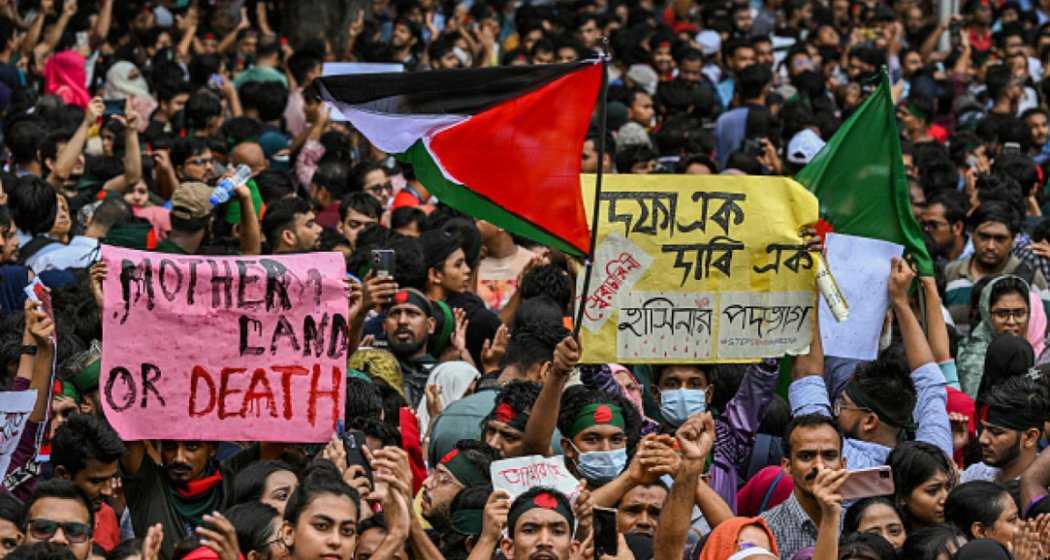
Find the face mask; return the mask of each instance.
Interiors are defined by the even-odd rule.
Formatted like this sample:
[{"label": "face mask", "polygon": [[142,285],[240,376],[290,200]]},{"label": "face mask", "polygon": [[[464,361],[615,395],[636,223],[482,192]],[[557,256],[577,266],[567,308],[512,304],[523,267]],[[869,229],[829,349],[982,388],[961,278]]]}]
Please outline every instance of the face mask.
[{"label": "face mask", "polygon": [[616,478],[624,469],[627,463],[627,455],[626,448],[622,448],[610,451],[594,452],[580,452],[577,461],[577,470],[585,479],[593,483],[604,484]]},{"label": "face mask", "polygon": [[681,426],[691,415],[706,412],[706,389],[679,389],[677,390],[661,391],[661,413],[664,419],[674,426]]}]

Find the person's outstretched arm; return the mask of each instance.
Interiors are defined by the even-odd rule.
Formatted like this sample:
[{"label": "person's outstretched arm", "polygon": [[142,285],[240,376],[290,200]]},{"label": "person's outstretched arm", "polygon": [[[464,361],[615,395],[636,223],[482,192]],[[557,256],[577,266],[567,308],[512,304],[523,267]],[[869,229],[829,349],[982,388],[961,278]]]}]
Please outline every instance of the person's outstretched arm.
[{"label": "person's outstretched arm", "polygon": [[580,357],[580,345],[572,336],[566,336],[557,346],[554,352],[550,372],[539,394],[528,419],[523,439],[525,447],[525,455],[536,454],[547,456],[550,452],[552,439],[559,413],[561,396],[566,383]]},{"label": "person's outstretched arm", "polygon": [[714,423],[710,412],[691,416],[678,430],[676,436],[682,456],[680,467],[675,477],[670,494],[660,515],[658,524],[653,540],[653,560],[680,560],[687,541],[687,536],[691,521],[691,515],[698,478],[702,471],[704,462],[714,443]]}]

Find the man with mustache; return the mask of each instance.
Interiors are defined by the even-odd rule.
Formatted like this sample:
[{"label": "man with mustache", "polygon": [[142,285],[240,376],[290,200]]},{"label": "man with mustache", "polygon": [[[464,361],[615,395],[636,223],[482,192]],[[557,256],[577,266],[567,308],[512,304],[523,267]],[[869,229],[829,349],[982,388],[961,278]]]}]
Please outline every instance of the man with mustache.
[{"label": "man with mustache", "polygon": [[[173,558],[177,542],[194,534],[194,529],[202,524],[204,516],[223,509],[232,504],[233,482],[235,475],[245,466],[261,458],[260,446],[253,446],[221,462],[216,459],[217,442],[160,440],[151,443],[157,454],[148,453],[144,441],[126,442],[126,451],[121,460],[122,480],[127,506],[136,535],[146,535],[150,526],[159,522],[163,526],[162,558]],[[267,456],[278,456],[283,448],[268,446]],[[152,458],[158,455],[160,459],[159,463]]]},{"label": "man with mustache", "polygon": [[383,324],[389,349],[398,360],[402,372],[405,395],[412,408],[417,407],[424,395],[425,385],[431,369],[437,364],[436,359],[427,353],[427,343],[430,336],[434,334],[436,323],[430,301],[418,290],[411,288],[404,288],[395,293]]},{"label": "man with mustache", "polygon": [[93,541],[107,551],[111,551],[121,541],[118,517],[107,502],[113,495],[113,483],[118,474],[118,462],[125,450],[125,446],[114,430],[98,417],[81,414],[74,414],[56,430],[52,439],[51,461],[54,469],[54,478],[71,481],[88,499],[94,513]]}]

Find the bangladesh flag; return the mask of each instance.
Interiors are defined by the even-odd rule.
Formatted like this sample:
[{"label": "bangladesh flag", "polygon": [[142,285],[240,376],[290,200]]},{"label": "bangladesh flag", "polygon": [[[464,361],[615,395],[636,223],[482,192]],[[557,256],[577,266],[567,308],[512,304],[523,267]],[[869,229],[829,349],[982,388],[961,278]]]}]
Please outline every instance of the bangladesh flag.
[{"label": "bangladesh flag", "polygon": [[579,183],[582,147],[602,82],[602,65],[594,60],[568,64],[524,66],[425,72],[329,76],[318,79],[321,97],[334,105],[374,146],[413,166],[417,179],[442,202],[465,213],[519,235],[575,255],[587,255],[590,250],[590,238]]},{"label": "bangladesh flag", "polygon": [[796,179],[819,198],[821,217],[835,232],[883,240],[903,245],[906,253],[912,256],[921,276],[933,276],[933,263],[925,246],[921,229],[914,217],[903,163],[895,110],[888,78],[883,71],[881,84],[836,132],[821,151],[796,175]]}]

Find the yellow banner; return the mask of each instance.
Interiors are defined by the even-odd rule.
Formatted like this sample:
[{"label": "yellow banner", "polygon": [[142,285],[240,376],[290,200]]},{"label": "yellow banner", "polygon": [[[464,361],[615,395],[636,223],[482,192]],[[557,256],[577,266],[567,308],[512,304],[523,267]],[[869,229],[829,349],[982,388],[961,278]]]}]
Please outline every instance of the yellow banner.
[{"label": "yellow banner", "polygon": [[[597,243],[589,293],[586,297],[581,331],[584,363],[682,363],[743,362],[801,352],[809,345],[816,308],[814,284],[817,258],[806,250],[799,229],[818,220],[818,200],[793,179],[780,177],[672,175],[605,175],[600,199]],[[594,200],[594,175],[582,175],[581,182],[589,220]],[[582,274],[576,292],[582,294]]]}]

